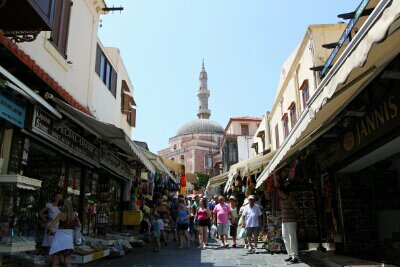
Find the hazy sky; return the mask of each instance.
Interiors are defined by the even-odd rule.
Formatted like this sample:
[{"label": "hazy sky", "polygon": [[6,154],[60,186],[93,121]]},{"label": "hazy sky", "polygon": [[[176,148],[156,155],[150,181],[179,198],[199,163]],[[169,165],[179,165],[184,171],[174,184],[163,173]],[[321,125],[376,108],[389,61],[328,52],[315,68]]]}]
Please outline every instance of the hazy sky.
[{"label": "hazy sky", "polygon": [[212,112],[211,119],[225,127],[231,117],[250,116],[262,117],[272,106],[282,64],[303,38],[308,25],[340,22],[338,14],[354,11],[362,0],[345,0],[327,1],[305,0],[117,0],[105,0],[108,5],[123,6],[125,11],[112,13],[102,16],[102,26],[98,32],[104,45],[119,48],[134,87],[134,97],[137,104],[137,124],[133,131],[133,139],[147,142],[151,151],[156,152],[168,146],[169,138],[175,136],[177,131],[184,123],[197,118],[198,100],[199,74],[203,57],[208,75],[208,87],[210,91],[209,106]]}]

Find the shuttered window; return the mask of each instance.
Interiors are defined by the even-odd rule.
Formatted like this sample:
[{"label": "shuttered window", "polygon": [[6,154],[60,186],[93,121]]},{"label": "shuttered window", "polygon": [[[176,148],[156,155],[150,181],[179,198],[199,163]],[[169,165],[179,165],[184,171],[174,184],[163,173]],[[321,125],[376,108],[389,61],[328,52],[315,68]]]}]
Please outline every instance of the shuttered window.
[{"label": "shuttered window", "polygon": [[136,127],[136,109],[132,108],[131,107],[131,111],[128,114],[128,122],[131,127]]},{"label": "shuttered window", "polygon": [[96,60],[95,71],[103,82],[113,95],[115,98],[116,96],[117,80],[117,73],[114,69],[111,64],[106,57],[104,53],[99,45],[97,45],[96,56]]},{"label": "shuttered window", "polygon": [[72,1],[70,0],[56,0],[56,6],[54,18],[54,22],[53,29],[51,35],[51,39],[50,39],[52,43],[61,54],[67,59],[67,47],[69,27],[70,15],[71,11]]}]

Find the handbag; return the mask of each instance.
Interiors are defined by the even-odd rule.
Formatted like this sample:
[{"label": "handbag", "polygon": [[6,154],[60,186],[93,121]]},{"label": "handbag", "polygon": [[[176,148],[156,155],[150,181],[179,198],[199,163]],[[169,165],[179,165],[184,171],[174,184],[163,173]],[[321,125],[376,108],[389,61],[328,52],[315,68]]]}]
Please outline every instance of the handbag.
[{"label": "handbag", "polygon": [[242,228],[240,232],[239,233],[238,238],[240,239],[241,238],[245,238],[247,233],[246,228]]}]

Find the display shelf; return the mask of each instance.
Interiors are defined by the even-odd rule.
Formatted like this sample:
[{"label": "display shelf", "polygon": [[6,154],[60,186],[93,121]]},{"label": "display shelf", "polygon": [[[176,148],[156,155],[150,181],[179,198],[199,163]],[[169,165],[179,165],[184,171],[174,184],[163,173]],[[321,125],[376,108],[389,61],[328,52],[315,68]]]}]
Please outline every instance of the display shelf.
[{"label": "display shelf", "polygon": [[72,254],[72,259],[71,263],[74,264],[83,264],[99,259],[106,257],[109,255],[110,255],[110,249],[105,249],[107,250],[104,250],[89,254],[85,255]]},{"label": "display shelf", "polygon": [[114,244],[114,242],[118,240],[118,238],[104,237],[89,237],[85,236],[84,239],[89,242],[97,243],[103,245],[110,246]]},{"label": "display shelf", "polygon": [[18,252],[31,251],[35,250],[36,243],[34,242],[15,242],[9,245],[1,244],[0,245],[0,253],[3,254],[13,253]]},{"label": "display shelf", "polygon": [[128,235],[121,233],[107,233],[107,237],[110,238],[120,239],[124,240],[128,242],[134,242],[136,240],[134,236],[130,235]]},{"label": "display shelf", "polygon": [[13,183],[17,184],[18,187],[25,189],[36,189],[41,187],[41,185],[42,181],[24,176],[20,175],[0,175],[0,183]]}]

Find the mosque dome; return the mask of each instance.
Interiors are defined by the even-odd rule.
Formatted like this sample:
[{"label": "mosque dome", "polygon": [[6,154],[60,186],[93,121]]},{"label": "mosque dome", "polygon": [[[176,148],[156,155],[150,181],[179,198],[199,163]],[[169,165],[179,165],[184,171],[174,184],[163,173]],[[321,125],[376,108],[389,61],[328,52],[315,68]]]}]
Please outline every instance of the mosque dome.
[{"label": "mosque dome", "polygon": [[178,136],[189,134],[224,134],[225,131],[223,127],[216,122],[209,119],[197,119],[186,123],[178,130],[177,135]]}]

